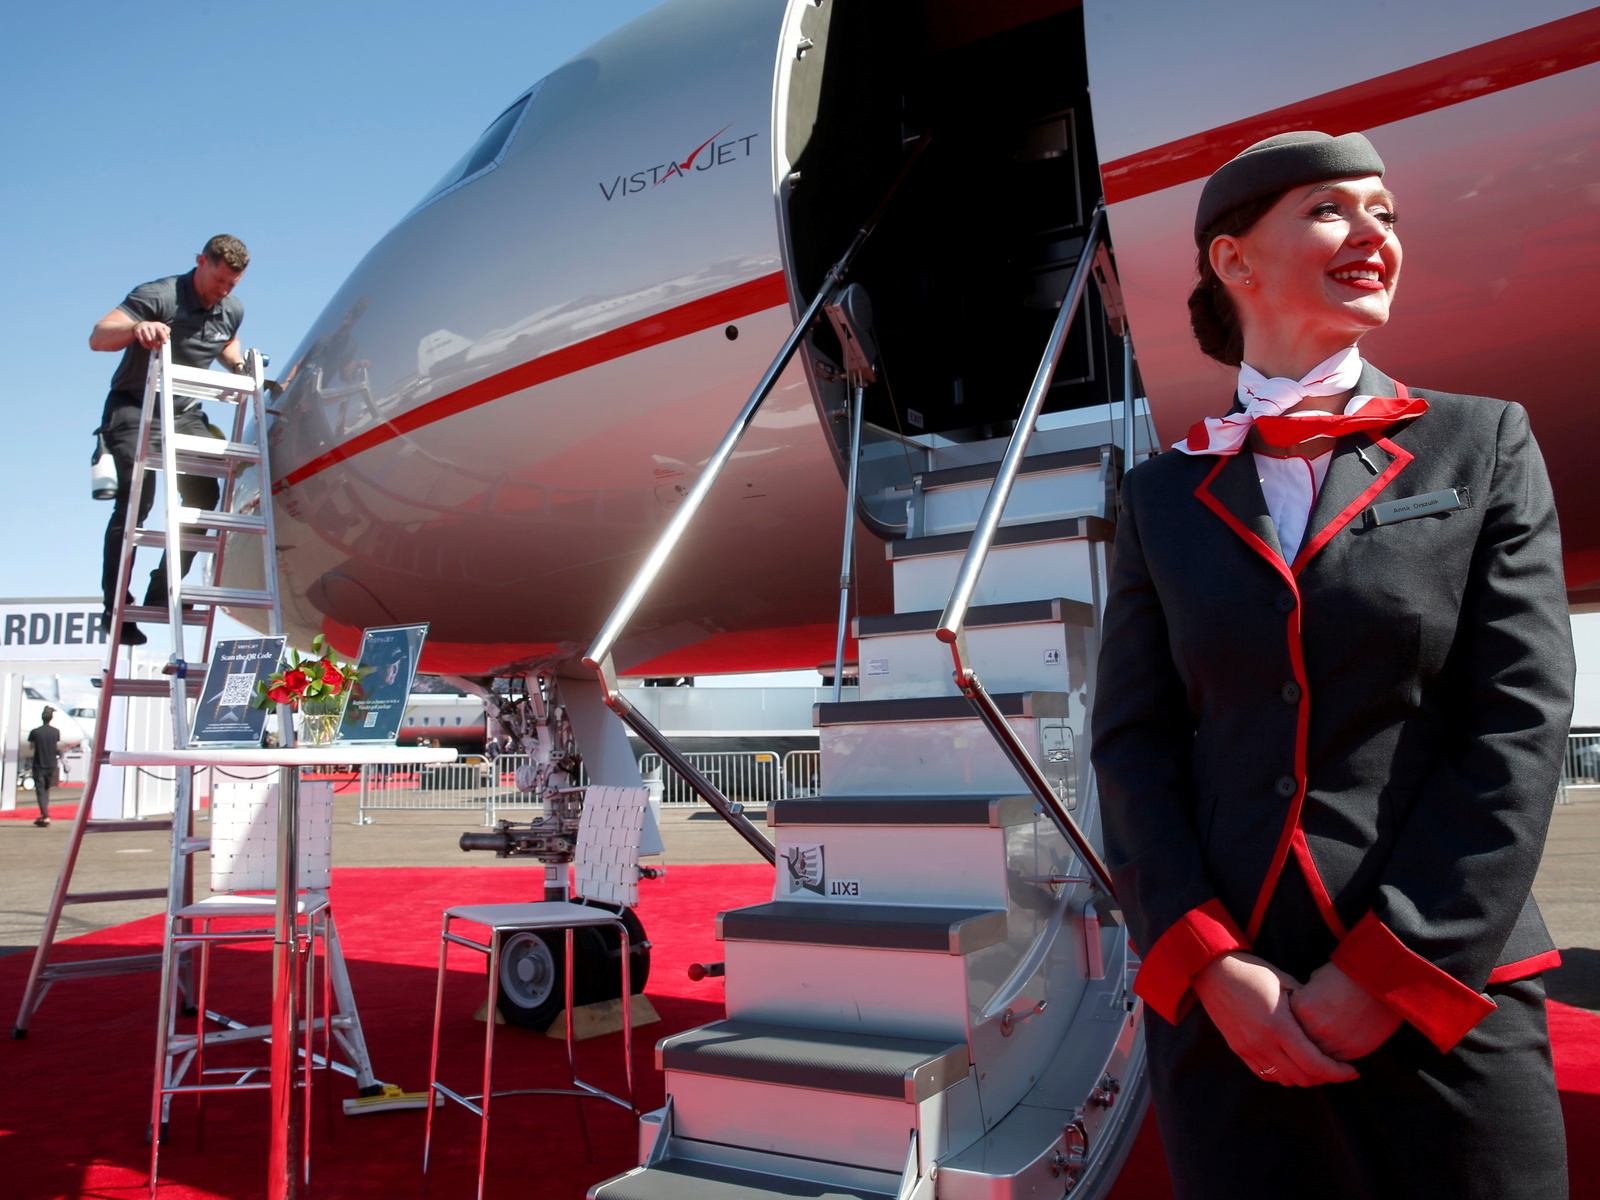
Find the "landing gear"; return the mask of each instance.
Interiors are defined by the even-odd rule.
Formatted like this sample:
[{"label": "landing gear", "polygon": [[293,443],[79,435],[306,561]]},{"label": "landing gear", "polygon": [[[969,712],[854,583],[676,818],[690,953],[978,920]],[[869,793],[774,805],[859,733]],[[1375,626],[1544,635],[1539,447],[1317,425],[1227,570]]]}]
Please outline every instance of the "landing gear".
[{"label": "landing gear", "polygon": [[[525,931],[506,935],[501,944],[499,968],[498,1010],[507,1023],[532,1030],[545,1031],[565,1006],[565,933]],[[578,929],[575,934],[574,989],[578,1005],[617,999],[621,996],[620,940],[615,929]],[[650,946],[643,927],[633,910],[623,909],[623,919],[628,930],[631,952],[631,992],[642,994],[649,976]]]}]

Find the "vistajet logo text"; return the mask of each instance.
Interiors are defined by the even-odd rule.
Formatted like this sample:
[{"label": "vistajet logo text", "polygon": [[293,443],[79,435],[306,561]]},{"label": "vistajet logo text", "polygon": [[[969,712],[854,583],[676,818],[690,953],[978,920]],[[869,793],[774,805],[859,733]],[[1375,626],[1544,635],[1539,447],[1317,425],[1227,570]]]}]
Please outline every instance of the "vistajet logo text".
[{"label": "vistajet logo text", "polygon": [[611,183],[601,182],[598,186],[606,202],[631,195],[652,190],[673,180],[685,178],[694,173],[708,171],[733,164],[752,156],[752,143],[759,137],[760,133],[721,139],[734,127],[731,123],[698,145],[683,159],[672,158],[667,161],[627,175],[618,175]]}]

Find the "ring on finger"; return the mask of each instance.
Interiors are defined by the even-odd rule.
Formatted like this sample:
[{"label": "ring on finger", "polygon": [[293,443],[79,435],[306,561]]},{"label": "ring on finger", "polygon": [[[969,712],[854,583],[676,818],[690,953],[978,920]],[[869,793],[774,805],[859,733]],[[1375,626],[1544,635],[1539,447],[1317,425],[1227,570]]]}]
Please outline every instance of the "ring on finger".
[{"label": "ring on finger", "polygon": [[1273,1075],[1277,1073],[1279,1068],[1276,1066],[1271,1066],[1257,1071],[1258,1075],[1265,1077]]}]

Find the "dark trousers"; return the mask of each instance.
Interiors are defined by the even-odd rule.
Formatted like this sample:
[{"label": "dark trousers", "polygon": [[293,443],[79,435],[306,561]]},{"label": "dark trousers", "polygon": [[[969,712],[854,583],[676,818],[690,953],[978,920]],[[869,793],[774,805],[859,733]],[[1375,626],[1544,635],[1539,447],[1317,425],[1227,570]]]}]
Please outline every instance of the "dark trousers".
[{"label": "dark trousers", "polygon": [[[1178,1200],[1565,1200],[1568,1194],[1563,1116],[1553,1072],[1541,978],[1489,986],[1485,993],[1498,1007],[1445,1055],[1407,1024],[1375,1052],[1354,1062],[1360,1079],[1310,1088],[1286,1087],[1259,1079],[1232,1051],[1198,1002],[1175,1027],[1152,1013],[1146,1022],[1154,1105]],[[1297,872],[1288,870],[1270,908],[1256,951],[1302,979],[1325,958],[1332,943]]]},{"label": "dark trousers", "polygon": [[[107,527],[103,561],[102,589],[107,612],[114,608],[121,550],[124,537],[138,437],[141,398],[133,393],[113,392],[108,398],[101,432],[117,468],[117,490],[113,510]],[[178,489],[185,506],[214,511],[220,499],[220,481],[207,476],[179,475]],[[152,574],[143,603],[164,607],[166,603],[166,555]],[[209,436],[203,412],[197,407],[176,415],[175,424],[178,433]],[[142,525],[152,509],[156,494],[154,480],[146,480],[140,499],[137,523]],[[186,574],[196,554],[192,550],[181,554],[181,573]],[[191,527],[185,527],[184,532],[202,532]]]},{"label": "dark trousers", "polygon": [[49,791],[55,781],[56,773],[54,769],[42,769],[35,766],[32,770],[35,798],[42,818],[49,819]]}]

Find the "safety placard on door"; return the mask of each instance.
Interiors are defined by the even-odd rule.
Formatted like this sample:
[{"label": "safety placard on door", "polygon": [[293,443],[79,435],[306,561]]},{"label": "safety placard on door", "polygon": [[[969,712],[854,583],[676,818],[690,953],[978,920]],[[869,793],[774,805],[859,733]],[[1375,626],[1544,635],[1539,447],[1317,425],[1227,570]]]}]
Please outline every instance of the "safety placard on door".
[{"label": "safety placard on door", "polygon": [[824,847],[820,844],[796,844],[783,847],[781,854],[784,868],[784,895],[802,895],[807,894],[824,895],[826,883],[824,860]]}]

